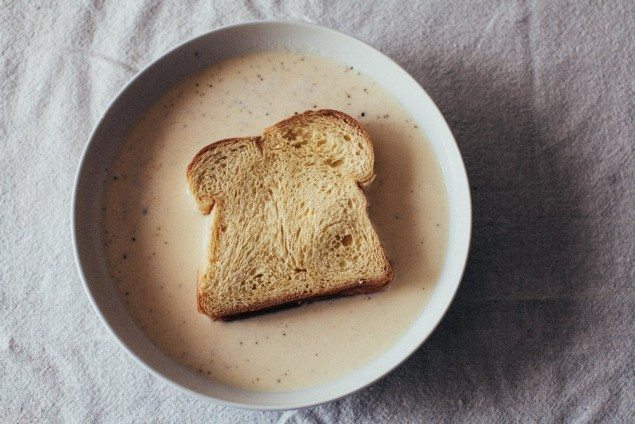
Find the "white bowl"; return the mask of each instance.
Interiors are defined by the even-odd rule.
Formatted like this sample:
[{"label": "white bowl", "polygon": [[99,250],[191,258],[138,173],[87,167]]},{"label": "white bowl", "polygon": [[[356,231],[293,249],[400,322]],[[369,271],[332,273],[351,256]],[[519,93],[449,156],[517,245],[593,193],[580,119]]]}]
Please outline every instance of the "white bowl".
[{"label": "white bowl", "polygon": [[[118,341],[139,363],[156,375],[186,391],[224,405],[254,409],[292,409],[306,407],[334,400],[367,386],[391,371],[419,347],[432,332],[448,308],[458,287],[466,263],[471,231],[471,204],[467,178],[457,145],[443,117],[431,99],[416,81],[396,63],[365,43],[339,32],[308,23],[277,21],[247,23],[220,28],[186,42],[164,55],[133,78],[114,99],[92,133],[82,157],[75,183],[72,211],[73,247],[82,281],[95,310]],[[287,392],[259,392],[236,389],[216,383],[177,363],[162,352],[141,332],[127,313],[114,289],[106,265],[101,236],[101,203],[105,177],[105,168],[111,161],[129,129],[158,96],[179,80],[219,61],[248,53],[283,49],[324,56],[353,66],[382,85],[408,110],[428,139],[442,169],[449,203],[449,236],[446,255],[438,281],[425,308],[404,335],[380,357],[338,380],[312,388]]]}]

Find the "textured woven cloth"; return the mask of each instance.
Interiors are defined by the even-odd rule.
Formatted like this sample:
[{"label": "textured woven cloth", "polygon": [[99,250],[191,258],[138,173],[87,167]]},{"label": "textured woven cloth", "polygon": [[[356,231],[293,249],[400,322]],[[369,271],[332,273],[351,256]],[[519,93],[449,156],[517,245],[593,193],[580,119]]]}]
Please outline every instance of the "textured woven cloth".
[{"label": "textured woven cloth", "polygon": [[[0,422],[261,422],[265,423],[338,422],[635,422],[635,262],[635,1],[430,1],[406,3],[396,0],[369,2],[164,2],[1,2],[0,18]],[[300,411],[274,412],[244,411],[221,407],[178,391],[144,371],[117,345],[91,308],[75,268],[70,239],[70,204],[74,174],[89,133],[113,96],[139,70],[178,43],[219,26],[249,20],[270,18],[304,20],[338,29],[365,40],[396,60],[422,84],[446,116],[464,157],[473,193],[474,229],[470,257],[460,291],[447,316],[428,342],[394,372],[370,387],[334,403]]]}]

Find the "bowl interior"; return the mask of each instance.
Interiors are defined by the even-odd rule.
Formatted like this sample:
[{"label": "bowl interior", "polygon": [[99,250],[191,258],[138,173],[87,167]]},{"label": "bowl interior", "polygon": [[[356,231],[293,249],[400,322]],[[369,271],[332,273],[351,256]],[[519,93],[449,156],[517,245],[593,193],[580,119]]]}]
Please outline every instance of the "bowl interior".
[{"label": "bowl interior", "polygon": [[[77,177],[73,209],[73,238],[76,257],[86,290],[97,312],[123,346],[144,366],[159,376],[197,395],[234,406],[263,409],[284,409],[304,407],[336,399],[375,381],[398,365],[424,341],[441,319],[452,299],[460,281],[467,256],[471,225],[471,206],[467,179],[460,155],[452,135],[443,117],[423,89],[401,68],[381,53],[362,42],[339,32],[310,24],[286,22],[254,22],[219,29],[184,43],[155,62],[134,78],[114,100],[92,134],[84,154]],[[382,85],[408,110],[428,139],[442,169],[448,197],[449,225],[447,252],[440,276],[427,305],[414,323],[395,345],[375,360],[339,380],[313,388],[289,392],[254,392],[236,389],[215,383],[169,358],[148,340],[128,315],[113,287],[106,265],[101,236],[101,201],[106,173],[105,169],[114,157],[130,129],[150,105],[166,90],[176,82],[214,63],[239,55],[271,50],[286,50],[319,55],[353,66]]]}]

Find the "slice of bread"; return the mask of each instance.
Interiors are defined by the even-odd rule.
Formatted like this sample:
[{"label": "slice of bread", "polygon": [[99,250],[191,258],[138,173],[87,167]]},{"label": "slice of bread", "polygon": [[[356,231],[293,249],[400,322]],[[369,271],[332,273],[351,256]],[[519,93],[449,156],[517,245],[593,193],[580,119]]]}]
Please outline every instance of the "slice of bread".
[{"label": "slice of bread", "polygon": [[188,187],[202,213],[211,213],[211,226],[208,249],[198,276],[198,310],[214,319],[226,319],[308,299],[379,291],[392,280],[392,270],[368,217],[366,197],[360,187],[373,180],[374,153],[370,137],[357,121],[345,114],[334,110],[318,110],[295,115],[266,129],[262,136],[228,139],[208,145],[195,155],[186,172]]}]

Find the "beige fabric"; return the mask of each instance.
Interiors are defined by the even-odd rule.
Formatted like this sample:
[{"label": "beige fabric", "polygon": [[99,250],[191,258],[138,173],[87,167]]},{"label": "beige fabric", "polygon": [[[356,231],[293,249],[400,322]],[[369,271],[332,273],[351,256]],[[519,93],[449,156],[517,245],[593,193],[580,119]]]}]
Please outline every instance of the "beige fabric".
[{"label": "beige fabric", "polygon": [[[569,1],[421,1],[382,0],[365,2],[162,2],[2,2],[0,17],[0,422],[139,422],[143,421],[221,423],[238,421],[275,422],[634,422],[634,372],[635,140],[634,115],[635,2],[628,0],[605,2]],[[262,18],[304,19],[345,31],[374,45],[406,68],[428,91],[447,118],[462,150],[473,189],[474,225],[472,250],[462,286],[446,318],[427,343],[397,370],[371,387],[330,405],[288,413],[239,411],[218,407],[175,390],[134,363],[108,333],[91,308],[77,276],[70,245],[70,200],[74,173],[90,130],[113,96],[133,74],[179,42],[221,25]]]}]

